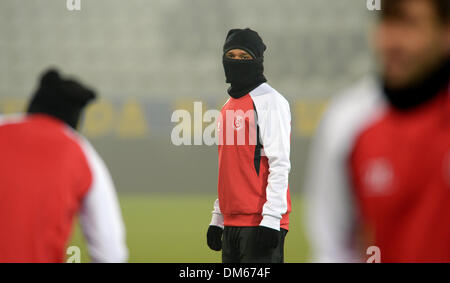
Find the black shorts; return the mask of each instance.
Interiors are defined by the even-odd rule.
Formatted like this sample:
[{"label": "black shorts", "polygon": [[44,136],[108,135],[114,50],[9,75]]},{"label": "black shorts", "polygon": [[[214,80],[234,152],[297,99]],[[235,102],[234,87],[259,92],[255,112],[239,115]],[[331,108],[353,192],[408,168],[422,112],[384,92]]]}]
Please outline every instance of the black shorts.
[{"label": "black shorts", "polygon": [[278,246],[274,249],[267,251],[262,251],[256,247],[255,243],[256,227],[225,227],[223,232],[222,261],[224,263],[284,263],[284,243],[286,235],[288,231],[284,229],[281,229],[280,234],[280,240]]}]

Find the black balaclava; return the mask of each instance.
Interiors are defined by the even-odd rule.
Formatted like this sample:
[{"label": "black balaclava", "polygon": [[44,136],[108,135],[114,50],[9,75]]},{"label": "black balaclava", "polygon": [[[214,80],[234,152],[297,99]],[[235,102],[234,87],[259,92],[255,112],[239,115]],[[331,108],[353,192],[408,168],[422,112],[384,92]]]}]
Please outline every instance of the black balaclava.
[{"label": "black balaclava", "polygon": [[[246,29],[233,29],[229,31],[223,48],[223,62],[226,78],[226,82],[231,84],[231,86],[228,90],[229,95],[234,98],[238,98],[247,94],[261,84],[267,81],[263,74],[264,70],[263,64],[264,54],[266,47],[258,33],[248,28]],[[238,60],[226,58],[225,55],[228,51],[234,49],[241,49],[249,53],[254,58],[251,60]]]},{"label": "black balaclava", "polygon": [[412,109],[427,102],[435,97],[448,86],[450,78],[450,59],[445,59],[431,72],[420,80],[416,81],[415,83],[403,88],[391,88],[387,86],[385,81],[383,79],[383,87],[384,93],[389,103],[396,109],[404,111]]},{"label": "black balaclava", "polygon": [[49,70],[41,78],[40,84],[29,105],[27,112],[30,114],[35,114],[39,113],[46,114],[61,120],[76,130],[81,114],[85,106],[90,102],[95,99],[96,96],[94,92],[75,81],[62,79],[56,70]]}]

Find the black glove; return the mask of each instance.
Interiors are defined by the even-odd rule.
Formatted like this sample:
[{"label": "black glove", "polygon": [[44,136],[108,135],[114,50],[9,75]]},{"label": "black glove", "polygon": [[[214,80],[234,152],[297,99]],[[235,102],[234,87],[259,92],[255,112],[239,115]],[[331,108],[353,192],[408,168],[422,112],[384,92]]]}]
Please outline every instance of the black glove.
[{"label": "black glove", "polygon": [[258,248],[262,251],[268,251],[272,249],[274,249],[278,246],[280,239],[280,231],[266,227],[262,226],[258,226],[256,230],[256,236],[255,243]]},{"label": "black glove", "polygon": [[220,227],[212,225],[210,225],[207,232],[207,243],[210,249],[214,250],[215,251],[220,251],[222,248],[222,239],[223,229]]}]

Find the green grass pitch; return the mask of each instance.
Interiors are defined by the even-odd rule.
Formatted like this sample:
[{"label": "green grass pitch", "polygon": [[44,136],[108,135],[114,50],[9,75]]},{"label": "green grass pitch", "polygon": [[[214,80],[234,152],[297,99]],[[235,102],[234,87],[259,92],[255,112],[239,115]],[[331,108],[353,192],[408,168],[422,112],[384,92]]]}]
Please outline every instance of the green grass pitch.
[{"label": "green grass pitch", "polygon": [[[127,242],[130,253],[129,262],[184,263],[205,263],[221,261],[221,253],[212,251],[206,246],[206,233],[210,219],[215,197],[206,195],[158,194],[124,194],[119,196],[127,232]],[[302,202],[300,198],[292,197],[292,211],[290,219],[290,230],[286,237],[285,252],[285,261],[289,263],[308,261],[309,251],[308,245],[305,237],[302,213]],[[78,225],[74,232],[70,245],[75,245],[81,248],[82,262],[90,262],[88,252]]]}]

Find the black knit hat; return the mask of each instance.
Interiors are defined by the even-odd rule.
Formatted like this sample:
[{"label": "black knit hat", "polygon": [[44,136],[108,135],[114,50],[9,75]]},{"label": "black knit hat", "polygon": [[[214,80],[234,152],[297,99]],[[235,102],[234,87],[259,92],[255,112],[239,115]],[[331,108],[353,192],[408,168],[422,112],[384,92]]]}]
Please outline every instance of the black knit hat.
[{"label": "black knit hat", "polygon": [[62,79],[57,71],[52,69],[47,71],[42,75],[39,86],[32,98],[28,108],[27,112],[31,114],[37,113],[41,113],[49,115],[59,119],[76,129],[82,112],[85,107],[90,102],[95,99],[96,96],[94,92],[74,80],[70,80]]},{"label": "black knit hat", "polygon": [[244,29],[233,29],[228,32],[226,40],[223,48],[224,54],[230,50],[235,49],[241,49],[246,51],[255,58],[262,58],[265,50],[266,50],[266,46],[261,38],[258,33],[248,28]]}]

